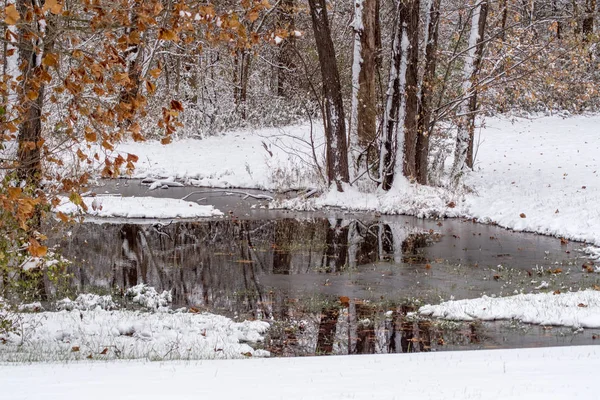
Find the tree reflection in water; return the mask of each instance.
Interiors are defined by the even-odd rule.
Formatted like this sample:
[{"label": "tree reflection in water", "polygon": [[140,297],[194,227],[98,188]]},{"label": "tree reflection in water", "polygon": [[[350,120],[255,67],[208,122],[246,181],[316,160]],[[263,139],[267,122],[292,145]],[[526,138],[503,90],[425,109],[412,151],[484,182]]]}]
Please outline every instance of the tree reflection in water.
[{"label": "tree reflection in water", "polygon": [[[154,286],[158,290],[172,290],[175,306],[188,306],[229,314],[280,321],[288,327],[273,335],[271,345],[273,352],[280,354],[353,354],[426,351],[431,349],[432,334],[427,323],[411,320],[409,306],[388,304],[384,307],[360,298],[348,298],[340,302],[337,296],[318,292],[328,287],[328,278],[351,272],[361,266],[383,262],[403,263],[415,259],[421,247],[427,245],[428,237],[401,224],[394,225],[356,220],[332,219],[296,220],[292,219],[264,220],[224,220],[162,224],[84,224],[77,227],[74,235],[60,243],[65,256],[72,260],[73,285],[80,291],[122,290],[142,282]],[[325,282],[307,291],[295,291],[290,283],[300,276],[313,276]],[[260,282],[270,276],[287,280],[288,286],[272,287]],[[313,299],[318,299],[323,305],[315,308]]]}]

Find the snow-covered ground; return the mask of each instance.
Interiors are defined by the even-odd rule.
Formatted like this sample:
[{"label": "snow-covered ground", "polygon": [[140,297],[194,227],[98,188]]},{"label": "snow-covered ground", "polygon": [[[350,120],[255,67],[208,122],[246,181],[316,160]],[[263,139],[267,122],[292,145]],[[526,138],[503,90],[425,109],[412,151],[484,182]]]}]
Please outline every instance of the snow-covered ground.
[{"label": "snow-covered ground", "polygon": [[279,399],[409,399],[413,400],[430,399],[502,399],[529,400],[570,399],[589,400],[598,398],[596,380],[600,364],[600,347],[596,346],[410,354],[404,355],[346,356],[269,359],[217,360],[197,362],[173,362],[159,363],[139,362],[0,365],[0,384],[3,398],[13,400],[36,399],[76,400],[137,399],[143,400],[160,399]]},{"label": "snow-covered ground", "polygon": [[515,319],[525,323],[552,326],[563,326],[577,328],[600,328],[600,291],[591,290],[556,294],[552,293],[521,294],[499,298],[484,296],[480,298],[444,302],[438,305],[427,305],[420,308],[419,313],[423,315],[429,315],[436,318],[470,321],[475,319],[486,320],[506,320]]},{"label": "snow-covered ground", "polygon": [[[96,196],[98,197],[84,197],[83,199],[87,207],[87,215],[98,217],[139,218],[187,218],[210,217],[222,216],[224,214],[210,205],[200,205],[194,202],[176,199],[145,197]],[[76,214],[81,211],[76,205],[72,203],[66,198],[64,198],[62,204],[55,208],[55,212],[60,212],[70,215]]]},{"label": "snow-covered ground", "polygon": [[[91,359],[100,360],[124,359],[172,360],[227,359],[268,356],[269,352],[251,347],[248,343],[263,342],[263,335],[269,328],[269,323],[261,321],[250,321],[236,322],[224,316],[190,311],[186,309],[172,310],[169,306],[172,300],[171,292],[165,291],[160,293],[150,286],[140,284],[125,291],[125,297],[142,308],[136,311],[123,309],[118,303],[123,300],[113,299],[111,295],[80,294],[75,300],[65,299],[57,302],[56,307],[59,311],[44,311],[40,302],[21,306],[18,312],[12,312],[4,306],[0,311],[0,320],[10,320],[16,329],[7,333],[0,332],[0,361],[58,361]],[[42,312],[21,312],[22,310]]]},{"label": "snow-covered ground", "polygon": [[[310,167],[313,157],[310,144],[311,138],[310,128],[306,126],[294,126],[279,129],[275,128],[252,131],[232,132],[203,139],[184,139],[165,146],[156,141],[120,143],[117,147],[118,152],[138,154],[134,178],[154,177],[175,178],[196,186],[227,188],[233,187],[266,189],[289,188],[315,185],[314,169]],[[322,127],[315,126],[314,140],[317,155],[323,153],[323,136]]]}]

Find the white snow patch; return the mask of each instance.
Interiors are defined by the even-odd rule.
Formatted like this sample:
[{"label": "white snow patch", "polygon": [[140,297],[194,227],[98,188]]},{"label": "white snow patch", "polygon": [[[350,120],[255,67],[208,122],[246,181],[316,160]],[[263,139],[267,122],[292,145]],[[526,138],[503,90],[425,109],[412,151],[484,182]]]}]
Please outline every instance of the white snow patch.
[{"label": "white snow patch", "polygon": [[578,328],[600,328],[600,291],[586,290],[585,291],[556,294],[551,293],[519,294],[514,296],[493,298],[486,296],[474,299],[448,301],[437,305],[427,305],[420,308],[419,314],[451,320],[459,320],[470,321],[476,319],[488,321],[495,320],[507,320],[514,319],[526,323],[541,325],[562,326]]},{"label": "white snow patch", "polygon": [[0,384],[4,396],[11,399],[80,400],[82,396],[89,400],[124,399],[131,400],[213,398],[224,399],[272,400],[284,398],[289,400],[312,399],[342,400],[391,399],[400,397],[418,400],[425,399],[504,399],[508,400],[591,399],[597,398],[596,374],[600,367],[600,346],[581,346],[574,347],[427,353],[384,355],[314,357],[186,362],[151,363],[140,361],[135,362],[4,365],[0,365]]},{"label": "white snow patch", "polygon": [[165,311],[169,304],[172,303],[172,295],[170,291],[163,291],[162,293],[158,293],[155,288],[142,283],[139,284],[126,290],[126,296],[132,298],[133,302],[138,304],[151,310]]},{"label": "white snow patch", "polygon": [[[210,205],[200,205],[196,203],[177,199],[145,197],[126,197],[104,196],[102,197],[86,197],[83,199],[88,208],[87,214],[91,216],[104,217],[139,218],[192,218],[221,216],[224,214]],[[63,198],[62,203],[54,210],[57,212],[62,212],[66,214],[77,214],[79,211],[76,205],[70,202],[67,198]]]},{"label": "white snow patch", "polygon": [[65,310],[69,311],[76,310],[94,310],[98,309],[107,310],[112,310],[117,308],[117,306],[110,295],[106,295],[102,296],[94,294],[85,293],[83,294],[79,294],[74,301],[67,298],[57,301],[57,308],[60,310]]},{"label": "white snow patch", "polygon": [[246,321],[237,323],[226,317],[211,314],[175,313],[151,313],[120,310],[108,311],[97,308],[89,311],[77,310],[67,311],[17,314],[24,335],[10,333],[4,337],[5,344],[0,347],[0,361],[40,361],[90,359],[112,359],[116,358],[135,359],[142,358],[154,360],[233,358],[243,358],[249,356],[269,356],[265,350],[255,350],[245,342],[256,342],[264,340],[262,335],[269,327],[269,323],[258,321]]}]

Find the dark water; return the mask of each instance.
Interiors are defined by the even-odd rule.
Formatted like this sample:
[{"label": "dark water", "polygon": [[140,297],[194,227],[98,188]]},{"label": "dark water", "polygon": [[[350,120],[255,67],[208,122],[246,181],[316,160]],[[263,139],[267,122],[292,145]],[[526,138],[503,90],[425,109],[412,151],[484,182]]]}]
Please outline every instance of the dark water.
[{"label": "dark water", "polygon": [[581,344],[593,343],[594,332],[573,333],[570,329],[531,327],[509,322],[457,324],[416,319],[412,314],[421,303],[438,303],[440,299],[477,297],[483,294],[508,295],[515,291],[533,292],[543,279],[550,284],[549,290],[586,288],[599,283],[596,274],[583,273],[576,244],[562,245],[558,239],[529,234],[509,232],[499,228],[457,220],[435,221],[404,217],[346,216],[326,219],[316,214],[286,214],[295,218],[245,219],[234,214],[218,220],[146,224],[122,223],[86,223],[56,235],[62,254],[71,260],[72,287],[83,292],[115,292],[142,282],[163,290],[172,290],[175,306],[185,306],[241,318],[267,318],[274,321],[267,346],[273,353],[281,355],[372,353]]}]

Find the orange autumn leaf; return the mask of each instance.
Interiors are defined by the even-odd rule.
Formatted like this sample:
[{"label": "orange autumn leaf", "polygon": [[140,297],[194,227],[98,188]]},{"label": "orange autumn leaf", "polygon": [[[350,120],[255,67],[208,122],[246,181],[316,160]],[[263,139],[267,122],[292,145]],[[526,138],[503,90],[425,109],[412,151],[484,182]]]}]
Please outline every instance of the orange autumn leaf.
[{"label": "orange autumn leaf", "polygon": [[47,247],[41,245],[36,239],[30,237],[28,250],[30,254],[34,257],[42,257],[46,255],[47,253]]},{"label": "orange autumn leaf", "polygon": [[20,20],[20,16],[14,4],[9,4],[11,5],[6,6],[5,13],[5,21],[7,25],[14,25]]}]

